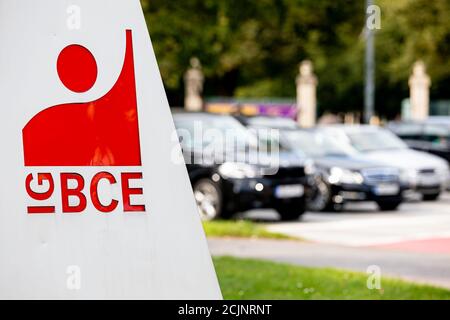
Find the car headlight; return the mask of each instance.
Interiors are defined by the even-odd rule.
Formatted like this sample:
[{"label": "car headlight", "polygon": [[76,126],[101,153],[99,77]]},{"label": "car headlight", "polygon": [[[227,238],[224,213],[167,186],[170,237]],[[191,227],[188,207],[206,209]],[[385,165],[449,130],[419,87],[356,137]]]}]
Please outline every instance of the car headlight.
[{"label": "car headlight", "polygon": [[444,177],[448,177],[450,175],[450,171],[448,167],[441,167],[436,170],[436,171],[439,176]]},{"label": "car headlight", "polygon": [[308,175],[312,175],[316,173],[317,171],[317,170],[313,161],[311,160],[307,160],[306,162],[305,160],[304,168],[306,174]]},{"label": "car headlight", "polygon": [[242,163],[236,163],[228,162],[221,165],[218,170],[221,175],[226,178],[242,179],[245,178],[255,178],[261,176],[261,171],[256,167],[248,164]]},{"label": "car headlight", "polygon": [[405,169],[401,171],[400,176],[400,181],[407,184],[414,185],[417,183],[418,175],[418,171],[415,169]]},{"label": "car headlight", "polygon": [[450,171],[448,166],[444,166],[437,169],[436,172],[438,175],[442,183],[448,186],[450,182]]},{"label": "car headlight", "polygon": [[365,181],[364,180],[363,176],[359,172],[341,168],[337,167],[334,167],[330,169],[330,174],[328,178],[328,181],[332,184],[341,184],[339,183],[348,184],[361,184]]}]

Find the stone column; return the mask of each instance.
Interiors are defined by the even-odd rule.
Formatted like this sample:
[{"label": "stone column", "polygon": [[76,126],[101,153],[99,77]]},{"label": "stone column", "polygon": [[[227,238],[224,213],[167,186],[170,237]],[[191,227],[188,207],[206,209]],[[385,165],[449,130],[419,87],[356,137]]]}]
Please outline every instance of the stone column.
[{"label": "stone column", "polygon": [[430,77],[426,74],[426,68],[425,64],[421,61],[417,61],[414,65],[412,74],[409,79],[410,95],[411,117],[412,120],[425,120],[429,115],[429,105],[430,101],[429,94],[431,83]]},{"label": "stone column", "polygon": [[204,81],[204,77],[199,59],[194,57],[190,61],[191,66],[186,73],[184,78],[185,82],[185,109],[188,111],[201,111],[203,108],[203,101],[202,97]]},{"label": "stone column", "polygon": [[297,90],[297,106],[299,114],[298,118],[298,122],[300,126],[305,127],[313,127],[316,123],[316,109],[317,107],[316,90],[318,82],[317,78],[314,74],[312,61],[306,60],[300,63],[299,74],[296,80]]}]

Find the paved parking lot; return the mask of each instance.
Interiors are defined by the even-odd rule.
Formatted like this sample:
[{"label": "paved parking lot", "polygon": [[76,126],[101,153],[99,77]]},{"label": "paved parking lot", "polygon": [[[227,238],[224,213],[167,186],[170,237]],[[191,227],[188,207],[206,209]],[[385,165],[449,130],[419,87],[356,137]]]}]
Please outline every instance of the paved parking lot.
[{"label": "paved parking lot", "polygon": [[[366,203],[349,205],[344,213],[306,213],[302,220],[297,222],[283,223],[276,222],[276,213],[268,211],[256,211],[245,214],[251,218],[266,221],[268,229],[275,232],[279,232],[298,237],[314,242],[348,246],[364,247],[373,246],[391,246],[405,244],[404,249],[409,247],[432,252],[444,252],[450,254],[450,198],[450,194],[445,194],[438,202],[409,202],[402,205],[399,211],[391,212],[378,212],[374,204]],[[427,244],[422,247],[422,242]]]},{"label": "paved parking lot", "polygon": [[286,223],[276,221],[276,212],[264,210],[245,213],[244,217],[265,223],[269,230],[303,238],[306,242],[265,240],[219,239],[209,239],[212,254],[266,259],[314,267],[333,267],[365,272],[370,265],[378,265],[384,275],[450,288],[450,194],[445,194],[439,202],[412,202],[404,204],[398,212],[377,212],[375,206],[370,204],[357,204],[349,206],[344,213],[307,213],[302,221]]}]

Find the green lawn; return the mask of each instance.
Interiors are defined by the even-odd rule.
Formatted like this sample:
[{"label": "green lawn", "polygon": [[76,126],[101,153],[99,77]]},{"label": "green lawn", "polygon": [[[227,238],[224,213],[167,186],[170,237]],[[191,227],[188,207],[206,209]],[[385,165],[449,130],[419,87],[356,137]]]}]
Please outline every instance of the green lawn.
[{"label": "green lawn", "polygon": [[239,220],[237,221],[208,221],[203,223],[204,228],[205,232],[208,237],[228,237],[251,238],[258,238],[281,239],[294,239],[282,234],[274,233],[267,231],[262,225],[248,221]]},{"label": "green lawn", "polygon": [[417,285],[397,280],[382,278],[382,290],[368,290],[366,284],[367,274],[342,271],[331,269],[307,268],[257,260],[239,259],[228,257],[213,258],[222,290],[225,299],[254,299],[258,300],[269,299],[396,299],[411,299],[415,300],[430,299],[450,299],[450,291],[433,287]]}]

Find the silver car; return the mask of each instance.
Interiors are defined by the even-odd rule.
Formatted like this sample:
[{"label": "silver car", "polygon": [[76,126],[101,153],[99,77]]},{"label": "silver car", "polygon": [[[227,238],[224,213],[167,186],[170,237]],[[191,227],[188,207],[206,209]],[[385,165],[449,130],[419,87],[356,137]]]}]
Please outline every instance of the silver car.
[{"label": "silver car", "polygon": [[353,148],[365,157],[385,164],[395,166],[401,170],[401,177],[404,183],[408,184],[410,189],[423,195],[423,200],[428,201],[433,201],[438,199],[442,191],[448,189],[450,178],[450,171],[447,162],[436,156],[424,152],[412,150],[399,138],[391,132],[385,129],[379,127],[367,125],[330,125],[320,127],[320,131],[335,138],[342,144]]}]

